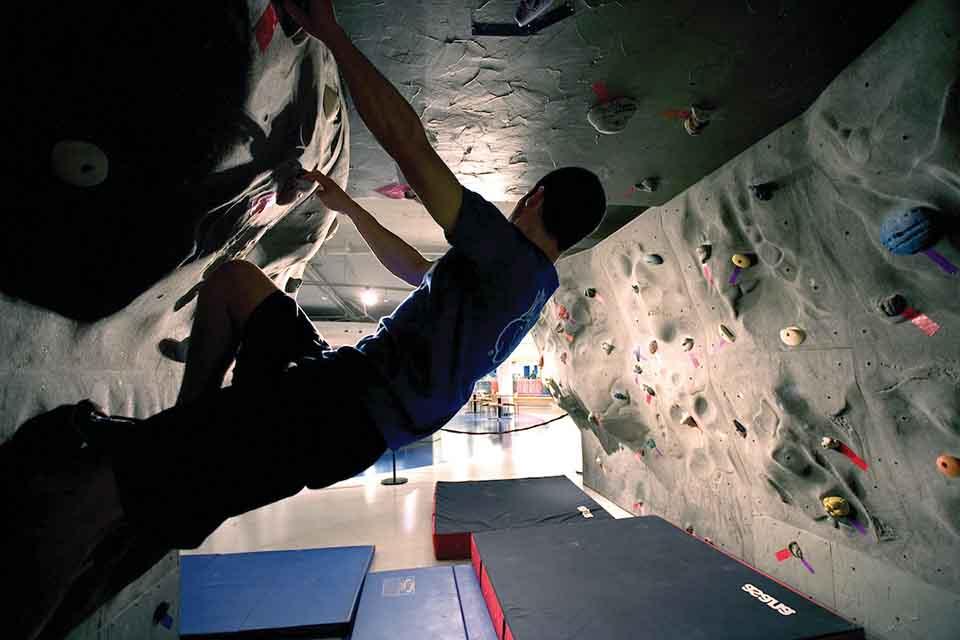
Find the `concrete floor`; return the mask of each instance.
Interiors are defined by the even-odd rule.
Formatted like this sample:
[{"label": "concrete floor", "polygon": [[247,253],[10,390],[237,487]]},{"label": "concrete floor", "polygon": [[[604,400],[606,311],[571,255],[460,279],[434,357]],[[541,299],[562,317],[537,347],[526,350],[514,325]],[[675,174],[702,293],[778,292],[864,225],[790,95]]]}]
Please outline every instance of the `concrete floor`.
[{"label": "concrete floor", "polygon": [[[410,482],[397,486],[382,486],[379,481],[391,473],[387,457],[365,473],[322,490],[306,490],[286,500],[228,520],[197,549],[183,553],[225,553],[367,544],[376,545],[373,571],[453,564],[434,560],[431,526],[435,482],[513,478],[564,474],[581,487],[581,444],[579,431],[568,417],[554,423],[524,432],[502,435],[467,435],[439,433],[432,442],[420,443],[398,455],[398,469]],[[496,431],[498,419],[464,411],[447,426],[452,429],[475,431]],[[503,430],[531,425],[562,414],[553,409],[521,409],[519,419],[501,419],[500,426]],[[584,489],[616,518],[632,516],[590,490]]]}]

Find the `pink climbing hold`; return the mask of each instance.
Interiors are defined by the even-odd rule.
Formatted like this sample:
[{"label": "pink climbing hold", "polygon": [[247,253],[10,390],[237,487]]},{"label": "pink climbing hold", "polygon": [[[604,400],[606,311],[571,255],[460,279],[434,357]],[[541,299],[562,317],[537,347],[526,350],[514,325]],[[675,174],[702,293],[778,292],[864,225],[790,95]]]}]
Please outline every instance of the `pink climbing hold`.
[{"label": "pink climbing hold", "polygon": [[390,183],[374,189],[376,192],[389,198],[396,199],[405,199],[405,194],[410,189],[409,185],[398,183]]},{"label": "pink climbing hold", "polygon": [[267,6],[264,12],[257,22],[254,28],[254,32],[258,47],[261,53],[265,52],[271,41],[277,25],[279,21],[272,1]]}]

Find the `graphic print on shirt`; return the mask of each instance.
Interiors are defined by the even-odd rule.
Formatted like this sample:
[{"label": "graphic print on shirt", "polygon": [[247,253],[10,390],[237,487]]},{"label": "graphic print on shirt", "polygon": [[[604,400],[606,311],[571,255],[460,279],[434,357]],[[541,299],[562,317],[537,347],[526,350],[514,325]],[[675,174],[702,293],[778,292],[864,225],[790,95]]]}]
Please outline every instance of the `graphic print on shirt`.
[{"label": "graphic print on shirt", "polygon": [[517,344],[539,318],[540,311],[547,298],[545,291],[540,288],[530,308],[524,314],[508,323],[500,333],[493,349],[487,353],[492,359],[492,365],[499,365],[513,350]]}]

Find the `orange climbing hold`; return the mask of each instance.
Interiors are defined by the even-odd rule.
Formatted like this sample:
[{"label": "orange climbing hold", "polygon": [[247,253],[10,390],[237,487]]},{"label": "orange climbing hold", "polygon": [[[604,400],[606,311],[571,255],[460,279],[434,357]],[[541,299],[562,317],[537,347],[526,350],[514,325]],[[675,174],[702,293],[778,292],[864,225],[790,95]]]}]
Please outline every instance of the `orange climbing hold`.
[{"label": "orange climbing hold", "polygon": [[960,477],[960,458],[944,454],[937,458],[936,463],[938,470],[944,475],[951,478]]}]

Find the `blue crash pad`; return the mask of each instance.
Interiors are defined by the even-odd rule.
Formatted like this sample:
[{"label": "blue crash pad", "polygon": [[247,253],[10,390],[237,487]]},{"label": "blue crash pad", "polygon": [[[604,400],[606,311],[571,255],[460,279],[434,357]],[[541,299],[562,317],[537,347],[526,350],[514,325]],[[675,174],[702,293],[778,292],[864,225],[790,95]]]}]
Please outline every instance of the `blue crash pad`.
[{"label": "blue crash pad", "polygon": [[351,640],[422,640],[427,637],[433,640],[463,640],[467,637],[461,612],[453,568],[446,566],[370,573],[365,580]]},{"label": "blue crash pad", "polygon": [[181,555],[181,609],[180,634],[184,637],[198,637],[239,633],[275,632],[279,630],[305,632],[317,635],[345,635],[353,618],[363,581],[372,561],[374,546],[355,546],[316,549],[229,554]]},{"label": "blue crash pad", "polygon": [[497,636],[481,591],[479,582],[471,564],[453,566],[459,596],[461,609],[466,629],[466,640],[497,640]]}]

